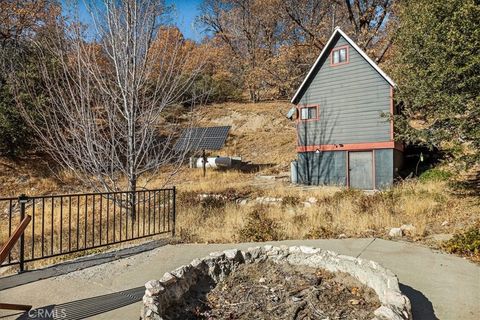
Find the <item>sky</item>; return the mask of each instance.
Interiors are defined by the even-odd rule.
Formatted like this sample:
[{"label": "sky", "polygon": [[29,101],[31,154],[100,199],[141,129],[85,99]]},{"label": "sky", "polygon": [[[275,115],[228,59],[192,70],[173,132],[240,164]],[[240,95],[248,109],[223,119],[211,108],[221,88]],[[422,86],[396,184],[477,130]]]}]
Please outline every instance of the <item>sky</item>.
[{"label": "sky", "polygon": [[[185,37],[185,38],[190,39],[197,41],[199,41],[205,36],[200,31],[195,28],[194,24],[196,16],[199,14],[199,6],[202,0],[165,0],[167,5],[173,5],[174,7],[173,17],[174,23],[181,31]],[[80,18],[86,23],[91,22],[91,19],[83,4],[83,0],[79,0],[80,10]],[[64,13],[66,13],[65,8],[65,4],[70,2],[67,0],[62,0],[62,4],[64,5]]]},{"label": "sky", "polygon": [[176,24],[182,32],[186,38],[198,41],[202,39],[204,35],[198,30],[194,27],[195,18],[199,13],[199,6],[202,0],[166,0],[166,4],[173,4],[175,7],[174,19]]}]

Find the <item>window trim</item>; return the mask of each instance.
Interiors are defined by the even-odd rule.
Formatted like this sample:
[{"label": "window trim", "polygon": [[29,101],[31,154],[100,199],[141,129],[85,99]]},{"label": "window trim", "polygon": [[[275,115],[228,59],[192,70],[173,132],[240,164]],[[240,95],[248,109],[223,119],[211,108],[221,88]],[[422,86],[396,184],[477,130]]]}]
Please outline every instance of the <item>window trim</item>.
[{"label": "window trim", "polygon": [[[337,47],[336,47],[331,50],[330,57],[330,65],[333,67],[341,65],[344,65],[349,63],[349,45],[345,45]],[[334,58],[334,52],[337,51],[341,50],[342,49],[346,49],[346,61],[337,63],[334,63],[333,56]]]},{"label": "window trim", "polygon": [[[298,111],[298,120],[299,122],[303,122],[318,121],[320,117],[320,107],[318,104],[314,104],[312,105],[300,105],[297,107]],[[316,116],[315,118],[307,119],[302,119],[302,109],[306,109],[304,108],[316,108]]]}]

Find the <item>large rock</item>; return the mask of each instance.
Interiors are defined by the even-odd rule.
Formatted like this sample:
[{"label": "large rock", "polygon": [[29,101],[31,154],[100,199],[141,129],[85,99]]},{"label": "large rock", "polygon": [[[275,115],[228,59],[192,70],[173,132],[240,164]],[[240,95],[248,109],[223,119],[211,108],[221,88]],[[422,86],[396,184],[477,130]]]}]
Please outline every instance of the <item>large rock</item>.
[{"label": "large rock", "polygon": [[165,289],[161,284],[159,280],[150,280],[152,281],[148,281],[145,285],[146,290],[145,293],[146,296],[156,296],[160,293],[164,291],[165,291]]},{"label": "large rock", "polygon": [[403,234],[409,235],[413,235],[415,232],[416,228],[411,224],[404,224],[399,228],[402,230]]},{"label": "large rock", "polygon": [[403,232],[401,228],[391,228],[388,235],[391,237],[401,237],[403,236]]},{"label": "large rock", "polygon": [[316,204],[318,200],[314,197],[309,197],[307,200],[308,202],[312,204]]},{"label": "large rock", "polygon": [[166,287],[175,283],[177,279],[176,280],[175,276],[168,272],[166,272],[162,277],[160,280],[161,284]]}]

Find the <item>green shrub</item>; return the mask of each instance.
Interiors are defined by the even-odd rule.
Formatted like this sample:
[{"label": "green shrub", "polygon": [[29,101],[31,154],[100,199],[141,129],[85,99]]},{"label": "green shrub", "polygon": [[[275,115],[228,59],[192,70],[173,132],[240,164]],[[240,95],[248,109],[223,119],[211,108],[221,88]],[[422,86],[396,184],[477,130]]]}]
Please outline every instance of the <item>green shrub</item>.
[{"label": "green shrub", "polygon": [[475,260],[480,260],[480,222],[477,222],[475,225],[462,232],[454,234],[453,238],[443,243],[443,247],[447,252],[459,254],[471,257]]},{"label": "green shrub", "polygon": [[279,231],[279,227],[276,221],[267,217],[263,211],[263,207],[256,207],[248,214],[246,226],[239,230],[239,237],[241,241],[248,242],[258,242],[280,240],[281,238],[281,232]]},{"label": "green shrub", "polygon": [[[190,105],[196,102],[211,103],[218,103],[232,100],[233,101],[238,101],[241,97],[241,90],[238,81],[238,77],[222,77],[209,75],[204,73],[196,77],[193,82],[181,97],[181,101],[186,101],[185,105]],[[184,75],[187,78],[191,75]]]},{"label": "green shrub", "polygon": [[428,170],[424,172],[419,176],[419,180],[422,182],[435,181],[447,181],[451,178],[452,174],[452,173],[442,170],[434,168]]},{"label": "green shrub", "polygon": [[4,85],[0,75],[0,155],[13,156],[21,154],[28,150],[31,146],[33,134],[17,107],[14,99],[10,93],[9,85]]}]

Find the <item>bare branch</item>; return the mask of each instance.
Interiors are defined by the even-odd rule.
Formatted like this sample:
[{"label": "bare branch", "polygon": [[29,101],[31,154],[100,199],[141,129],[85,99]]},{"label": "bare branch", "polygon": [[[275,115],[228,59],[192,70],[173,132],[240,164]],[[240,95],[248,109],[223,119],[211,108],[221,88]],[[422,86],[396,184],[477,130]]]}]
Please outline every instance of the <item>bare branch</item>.
[{"label": "bare branch", "polygon": [[[41,140],[45,149],[60,165],[73,171],[84,181],[95,188],[111,191],[127,188],[130,192],[143,187],[165,166],[172,168],[170,175],[174,174],[185,156],[186,151],[176,151],[172,147],[179,128],[178,124],[165,119],[171,107],[184,103],[184,97],[203,66],[201,61],[192,61],[184,40],[178,30],[164,25],[169,12],[161,0],[143,1],[127,0],[122,2],[106,0],[85,3],[92,18],[95,35],[91,41],[85,40],[92,37],[78,20],[60,22],[50,33],[36,39],[38,66],[45,89],[40,93],[29,85],[27,79],[19,78],[19,84],[27,88],[36,99],[34,115],[24,112],[26,118]],[[198,99],[188,104],[194,105]]]}]

